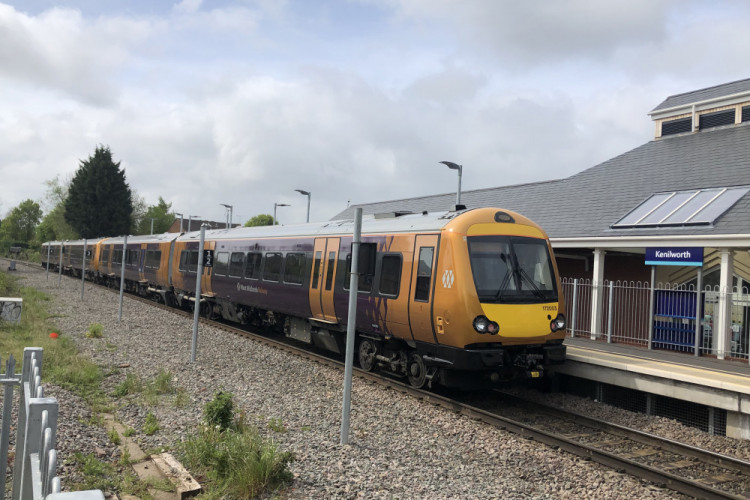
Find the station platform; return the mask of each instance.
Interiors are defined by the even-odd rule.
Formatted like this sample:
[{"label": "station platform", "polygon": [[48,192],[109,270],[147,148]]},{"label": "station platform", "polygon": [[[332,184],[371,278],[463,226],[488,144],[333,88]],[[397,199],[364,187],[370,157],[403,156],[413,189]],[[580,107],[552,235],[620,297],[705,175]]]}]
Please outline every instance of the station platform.
[{"label": "station platform", "polygon": [[614,344],[582,338],[567,338],[565,342],[567,349],[567,359],[564,364],[551,367],[553,372],[685,401],[727,411],[726,436],[750,440],[750,364],[746,361],[722,360],[663,350],[652,350],[642,347]]}]

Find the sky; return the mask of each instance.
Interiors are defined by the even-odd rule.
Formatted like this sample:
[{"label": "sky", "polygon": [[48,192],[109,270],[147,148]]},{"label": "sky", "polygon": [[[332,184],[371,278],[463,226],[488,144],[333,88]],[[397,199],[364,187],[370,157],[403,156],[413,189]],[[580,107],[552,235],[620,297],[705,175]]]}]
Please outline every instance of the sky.
[{"label": "sky", "polygon": [[0,0],[0,218],[28,198],[51,210],[47,182],[68,182],[99,145],[109,147],[134,194],[153,206],[160,196],[185,216],[226,222],[229,204],[235,224],[276,209],[280,224],[302,223],[306,220],[307,198],[294,190],[311,191],[310,221],[329,220],[349,205],[455,192],[458,174],[438,162],[449,161],[463,165],[463,191],[565,178],[653,140],[654,126],[647,114],[668,96],[750,77],[748,68],[750,3],[744,1],[682,0],[269,0],[127,0]]}]

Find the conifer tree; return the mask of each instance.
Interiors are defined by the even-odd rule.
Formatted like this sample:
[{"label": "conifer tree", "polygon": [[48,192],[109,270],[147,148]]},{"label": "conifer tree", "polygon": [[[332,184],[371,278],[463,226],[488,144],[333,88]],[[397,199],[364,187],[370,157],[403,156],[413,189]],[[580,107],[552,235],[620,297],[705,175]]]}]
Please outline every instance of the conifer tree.
[{"label": "conifer tree", "polygon": [[110,147],[98,146],[94,154],[86,160],[80,162],[80,166],[71,182],[65,204],[65,219],[82,238],[114,236],[129,234],[133,209],[131,190],[126,181],[124,170],[120,170],[120,163],[113,162]]}]

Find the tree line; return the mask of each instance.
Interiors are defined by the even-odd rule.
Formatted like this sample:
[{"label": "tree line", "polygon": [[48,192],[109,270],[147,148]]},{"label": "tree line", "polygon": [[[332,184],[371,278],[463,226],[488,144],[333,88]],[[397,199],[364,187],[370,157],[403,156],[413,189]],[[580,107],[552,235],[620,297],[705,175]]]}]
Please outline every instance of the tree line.
[{"label": "tree line", "polygon": [[[114,162],[110,148],[106,146],[98,146],[89,158],[80,161],[79,167],[70,181],[66,183],[57,178],[47,181],[46,201],[42,203],[27,199],[11,210],[4,219],[0,220],[0,253],[5,254],[10,246],[38,248],[42,242],[128,235],[156,234],[166,232],[175,220],[171,205],[160,196],[156,204],[150,205],[133,191],[127,182],[125,172],[120,166],[120,162]],[[260,214],[247,221],[246,226],[271,225],[272,215]],[[46,214],[41,205],[47,206]]]}]

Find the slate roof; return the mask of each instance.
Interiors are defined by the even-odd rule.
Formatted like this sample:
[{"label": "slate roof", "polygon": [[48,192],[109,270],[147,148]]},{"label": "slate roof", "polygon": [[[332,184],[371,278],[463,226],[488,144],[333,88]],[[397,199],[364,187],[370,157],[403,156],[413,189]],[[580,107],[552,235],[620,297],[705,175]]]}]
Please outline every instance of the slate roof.
[{"label": "slate roof", "polygon": [[653,113],[661,110],[679,106],[688,105],[711,99],[725,97],[744,92],[750,92],[750,79],[744,79],[707,88],[675,95],[669,97],[650,112]]},{"label": "slate roof", "polygon": [[[750,234],[750,194],[747,194],[711,225],[662,228],[610,229],[613,224],[654,193],[716,187],[750,186],[750,122],[737,125],[672,136],[652,141],[566,179],[462,192],[462,203],[469,207],[494,206],[519,212],[540,224],[552,238],[582,238],[683,235]],[[446,210],[455,204],[455,193],[351,206],[332,219],[353,218],[355,206],[362,206],[364,214],[403,210],[420,211]]]}]

